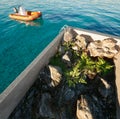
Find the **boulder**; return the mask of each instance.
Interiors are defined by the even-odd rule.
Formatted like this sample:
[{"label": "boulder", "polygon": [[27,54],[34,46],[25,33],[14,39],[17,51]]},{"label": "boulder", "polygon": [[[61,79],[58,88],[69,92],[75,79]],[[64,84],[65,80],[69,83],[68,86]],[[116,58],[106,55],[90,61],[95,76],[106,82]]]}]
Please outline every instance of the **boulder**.
[{"label": "boulder", "polygon": [[62,71],[60,67],[56,66],[49,65],[48,67],[49,67],[51,79],[52,79],[51,84],[53,87],[57,86],[57,84],[58,86],[62,78]]},{"label": "boulder", "polygon": [[40,102],[39,112],[39,116],[43,118],[46,118],[49,119],[47,118],[51,119],[55,119],[55,116],[51,108],[52,105],[51,104],[52,97],[51,96],[49,93],[46,93],[42,94],[42,96]]},{"label": "boulder", "polygon": [[65,54],[65,47],[64,47],[60,45],[59,50],[58,48],[58,52],[62,55]]},{"label": "boulder", "polygon": [[78,36],[77,34],[75,43],[78,47],[78,49],[85,50],[87,45],[87,43],[85,39],[85,38],[79,35]]},{"label": "boulder", "polygon": [[100,78],[100,82],[101,80],[100,85],[98,88],[99,93],[105,98],[106,98],[111,95],[113,90],[112,89],[110,85],[109,83],[108,85],[108,82],[102,78]]},{"label": "boulder", "polygon": [[72,41],[77,35],[77,32],[75,31],[71,28],[67,28],[66,32],[64,34],[63,43],[66,42]]},{"label": "boulder", "polygon": [[90,43],[87,48],[87,49],[91,56],[96,57],[98,56],[101,57],[113,58],[118,52],[120,48],[119,47],[116,43],[116,41],[115,40],[111,38],[106,38],[108,39],[100,40],[102,41],[98,40],[93,42],[90,42]]},{"label": "boulder", "polygon": [[101,107],[98,105],[100,105],[98,100],[96,100],[98,99],[88,95],[81,95],[79,99],[77,101],[77,106],[76,115],[77,119],[104,119],[104,117],[102,113]]},{"label": "boulder", "polygon": [[62,57],[62,61],[68,65],[70,68],[71,64],[71,56],[72,56],[71,52],[67,51]]}]

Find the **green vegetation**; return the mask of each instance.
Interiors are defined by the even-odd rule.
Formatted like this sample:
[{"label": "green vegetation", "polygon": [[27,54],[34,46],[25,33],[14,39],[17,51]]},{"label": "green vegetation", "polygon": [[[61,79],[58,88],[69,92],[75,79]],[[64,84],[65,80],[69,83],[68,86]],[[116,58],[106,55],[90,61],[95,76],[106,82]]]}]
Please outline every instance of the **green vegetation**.
[{"label": "green vegetation", "polygon": [[102,58],[99,58],[99,57],[93,60],[93,59],[84,52],[82,52],[82,53],[76,62],[68,72],[67,70],[66,77],[70,86],[74,86],[76,85],[74,84],[81,83],[87,84],[87,78],[92,79],[94,79],[97,74],[101,76],[104,75],[105,75],[111,71],[113,67],[113,65],[112,65]]},{"label": "green vegetation", "polygon": [[54,57],[51,58],[50,63],[50,64],[54,66],[58,66],[61,67],[61,68],[64,73],[67,69],[66,64],[65,66],[64,62],[61,61],[61,57],[58,52]]},{"label": "green vegetation", "polygon": [[79,51],[74,51],[70,48],[74,45],[73,44],[67,43],[64,46],[66,47],[66,51],[70,50],[72,53],[72,57],[71,62],[72,60],[72,65],[73,66],[69,67],[64,63],[63,63],[61,59],[63,57],[58,53],[51,59],[50,64],[55,65],[61,67],[61,68],[63,72],[63,74],[67,80],[67,81],[69,85],[70,86],[74,86],[79,83],[86,84],[87,84],[87,80],[90,79],[94,79],[96,75],[103,76],[107,74],[112,70],[113,66],[114,65],[111,65],[108,61],[104,59],[99,57],[94,58],[90,57],[85,51],[80,52],[82,51],[77,52]]}]

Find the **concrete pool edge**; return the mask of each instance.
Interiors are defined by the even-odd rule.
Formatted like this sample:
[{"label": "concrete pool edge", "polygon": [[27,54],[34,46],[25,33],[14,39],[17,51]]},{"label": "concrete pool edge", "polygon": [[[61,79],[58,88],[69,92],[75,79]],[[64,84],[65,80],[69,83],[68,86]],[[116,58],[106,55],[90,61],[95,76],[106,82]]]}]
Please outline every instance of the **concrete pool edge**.
[{"label": "concrete pool edge", "polygon": [[49,61],[50,57],[52,57],[55,53],[57,50],[57,48],[63,36],[63,32],[61,32],[45,49],[41,52],[25,70],[10,84],[0,96],[0,119],[7,119],[11,113],[20,101],[24,96],[25,94],[29,89],[34,82],[36,80],[39,73],[40,69],[46,65]]}]

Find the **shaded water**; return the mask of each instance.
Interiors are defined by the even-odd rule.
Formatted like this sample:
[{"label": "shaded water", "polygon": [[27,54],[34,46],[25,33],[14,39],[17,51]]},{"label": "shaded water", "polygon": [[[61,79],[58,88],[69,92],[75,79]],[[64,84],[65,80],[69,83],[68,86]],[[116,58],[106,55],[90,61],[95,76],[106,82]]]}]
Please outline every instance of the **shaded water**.
[{"label": "shaded water", "polygon": [[[40,1],[42,0],[36,0],[34,1],[30,0],[26,2],[25,0],[18,1],[14,0],[11,1],[7,0],[1,0],[0,3],[0,17],[1,15],[0,22],[0,92],[2,92],[27,66],[27,65],[31,63],[34,58],[48,45],[59,32],[61,28],[65,25],[68,25],[95,31],[99,31],[105,33],[113,35],[120,36],[120,4],[119,0],[111,1],[113,0],[105,0],[107,1],[101,0],[102,1],[94,0],[93,1],[87,0],[82,1],[66,0],[67,1],[62,0],[58,1],[52,0]],[[42,11],[43,15],[42,17],[35,21],[26,23],[13,20],[11,20],[8,16],[9,14],[13,12],[12,8],[17,5],[22,5],[28,10],[35,10]]]}]

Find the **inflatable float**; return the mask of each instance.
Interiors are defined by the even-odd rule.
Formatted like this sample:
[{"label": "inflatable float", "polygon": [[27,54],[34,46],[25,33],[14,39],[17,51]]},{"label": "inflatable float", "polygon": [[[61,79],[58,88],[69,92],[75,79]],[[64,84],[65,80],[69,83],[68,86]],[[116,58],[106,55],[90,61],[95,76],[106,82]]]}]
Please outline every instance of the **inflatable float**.
[{"label": "inflatable float", "polygon": [[9,17],[12,19],[24,21],[32,21],[42,16],[42,13],[39,11],[27,11],[27,15],[21,15],[17,13],[10,14]]}]

